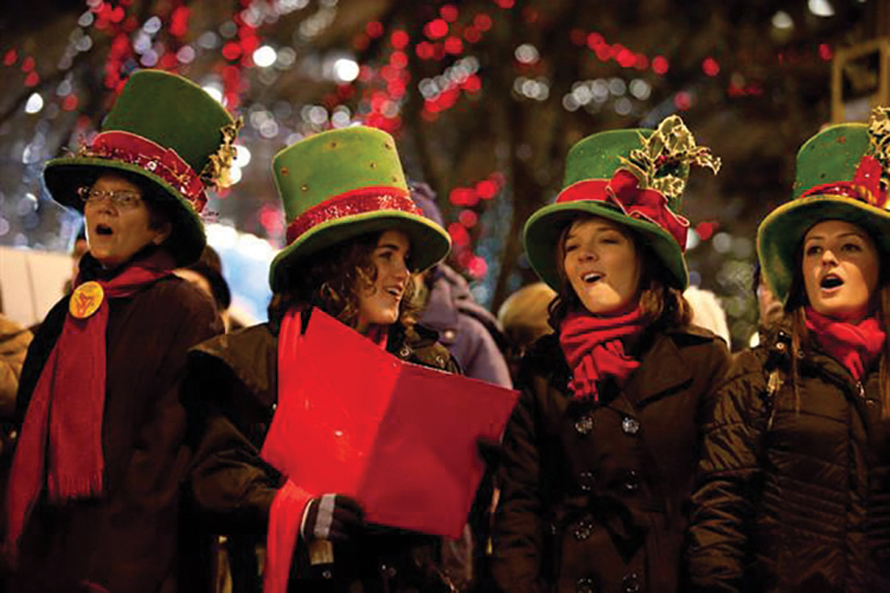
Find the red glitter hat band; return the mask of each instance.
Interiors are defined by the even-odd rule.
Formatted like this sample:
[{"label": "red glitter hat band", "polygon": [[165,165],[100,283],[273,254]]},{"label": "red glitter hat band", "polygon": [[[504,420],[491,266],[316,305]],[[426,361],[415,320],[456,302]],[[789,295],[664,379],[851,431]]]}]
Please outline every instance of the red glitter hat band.
[{"label": "red glitter hat band", "polygon": [[174,150],[165,148],[143,137],[131,133],[119,131],[109,131],[97,135],[90,146],[82,147],[76,155],[80,157],[106,159],[134,165],[163,180],[169,184],[185,198],[199,215],[203,210],[207,201],[205,187],[200,178],[189,165]]},{"label": "red glitter hat band", "polygon": [[669,232],[679,245],[681,251],[685,251],[689,223],[687,219],[674,213],[667,207],[667,199],[661,192],[650,189],[642,189],[638,187],[639,181],[629,170],[618,169],[611,180],[588,180],[575,183],[562,191],[557,198],[556,203],[562,203],[585,200],[603,202],[615,205],[628,217],[645,220],[654,224]]},{"label": "red glitter hat band", "polygon": [[422,211],[413,201],[407,191],[401,188],[393,187],[374,187],[355,190],[332,197],[310,208],[295,218],[287,228],[287,244],[290,245],[304,233],[318,225],[331,221],[366,213],[384,211],[395,211],[422,216]]}]

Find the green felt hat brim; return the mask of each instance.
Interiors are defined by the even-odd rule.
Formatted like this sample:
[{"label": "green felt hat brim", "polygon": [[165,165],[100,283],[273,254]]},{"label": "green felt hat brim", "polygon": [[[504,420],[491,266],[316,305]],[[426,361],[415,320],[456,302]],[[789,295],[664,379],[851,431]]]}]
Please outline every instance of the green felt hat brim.
[{"label": "green felt hat brim", "polygon": [[530,217],[525,226],[523,240],[528,259],[532,267],[539,277],[553,289],[560,291],[562,287],[558,272],[556,259],[559,239],[563,229],[580,215],[598,216],[631,228],[650,249],[665,267],[670,285],[683,291],[688,287],[689,277],[685,260],[678,244],[671,234],[654,223],[630,217],[616,208],[601,202],[590,200],[580,200],[571,202],[559,203],[543,207]]},{"label": "green felt hat brim", "polygon": [[757,240],[758,256],[763,274],[773,293],[784,305],[789,297],[794,267],[797,261],[797,254],[806,233],[813,225],[826,220],[842,220],[859,226],[868,232],[878,248],[882,263],[890,256],[890,212],[867,204],[859,200],[842,196],[819,195],[811,197],[800,198],[784,204],[775,209],[763,220],[758,229]]},{"label": "green felt hat brim", "polygon": [[206,236],[202,222],[190,202],[169,184],[161,178],[136,165],[110,159],[74,156],[54,159],[47,162],[43,174],[47,188],[55,201],[64,206],[74,208],[83,214],[83,203],[77,193],[77,189],[92,182],[101,171],[123,171],[135,174],[152,182],[172,198],[178,207],[174,209],[171,237],[175,237],[176,248],[170,251],[178,266],[188,265],[198,260],[206,244]]},{"label": "green felt hat brim", "polygon": [[311,263],[310,258],[327,248],[337,244],[366,234],[383,232],[389,230],[401,230],[409,236],[412,272],[421,272],[436,264],[447,256],[451,248],[450,236],[438,225],[422,216],[394,210],[378,210],[325,222],[312,227],[276,255],[270,267],[270,284],[273,292],[283,292],[290,284],[289,279],[298,275]]}]

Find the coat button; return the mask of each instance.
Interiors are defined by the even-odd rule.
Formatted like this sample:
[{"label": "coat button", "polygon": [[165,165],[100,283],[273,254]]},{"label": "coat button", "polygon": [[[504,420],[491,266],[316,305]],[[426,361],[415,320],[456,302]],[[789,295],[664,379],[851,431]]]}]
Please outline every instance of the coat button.
[{"label": "coat button", "polygon": [[578,580],[576,586],[576,593],[597,593],[598,589],[594,580],[590,578],[582,578]]},{"label": "coat button", "polygon": [[379,567],[379,571],[381,575],[385,578],[390,579],[396,576],[398,570],[393,566],[386,564],[381,564]]},{"label": "coat button", "polygon": [[594,427],[594,422],[593,418],[589,415],[585,415],[580,418],[575,422],[574,427],[577,432],[582,435],[586,435],[591,433]]},{"label": "coat button", "polygon": [[622,581],[622,585],[624,593],[638,593],[642,590],[642,586],[639,578],[636,573],[629,573],[623,577]]},{"label": "coat button", "polygon": [[441,368],[446,368],[446,359],[442,356],[440,355],[436,357],[436,361],[437,365]]},{"label": "coat button", "polygon": [[578,477],[578,482],[580,486],[583,491],[588,492],[592,490],[596,482],[596,474],[592,472],[586,471],[580,473]]},{"label": "coat button", "polygon": [[640,483],[639,473],[634,470],[628,470],[625,475],[623,486],[626,492],[631,493],[635,492],[639,489]]},{"label": "coat button", "polygon": [[639,421],[632,417],[627,416],[622,419],[622,429],[625,434],[632,435],[636,435],[640,429],[640,425]]},{"label": "coat button", "polygon": [[277,403],[272,403],[270,407],[271,412],[274,413],[277,409]]},{"label": "coat button", "polygon": [[333,577],[332,571],[329,569],[324,569],[321,574],[322,578],[328,580],[332,579]]},{"label": "coat button", "polygon": [[399,352],[399,356],[403,358],[407,358],[410,356],[411,352],[408,346],[402,346]]},{"label": "coat button", "polygon": [[590,537],[593,530],[593,526],[585,521],[580,521],[577,525],[574,531],[574,536],[577,540],[581,541],[585,540]]},{"label": "coat button", "polygon": [[454,341],[454,340],[456,336],[456,332],[452,329],[448,329],[444,331],[442,335],[443,339],[449,342]]}]

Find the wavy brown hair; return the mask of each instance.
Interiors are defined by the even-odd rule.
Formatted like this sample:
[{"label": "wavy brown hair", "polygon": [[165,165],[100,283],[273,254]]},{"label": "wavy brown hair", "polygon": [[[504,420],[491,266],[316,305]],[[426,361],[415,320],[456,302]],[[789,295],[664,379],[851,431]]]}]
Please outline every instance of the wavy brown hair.
[{"label": "wavy brown hair", "polygon": [[[358,325],[359,303],[358,296],[363,289],[374,288],[377,277],[377,269],[372,258],[382,232],[368,234],[334,245],[313,256],[310,263],[295,273],[289,274],[290,284],[282,291],[274,294],[268,308],[269,320],[277,330],[284,316],[292,306],[316,306],[353,329]],[[408,280],[400,303],[398,323],[408,330],[417,322],[418,311],[414,303],[415,282],[413,276]]]},{"label": "wavy brown hair", "polygon": [[[791,371],[796,412],[800,410],[800,384],[799,361],[802,355],[803,344],[810,338],[806,325],[805,307],[809,304],[802,270],[804,242],[802,238],[796,253],[790,287],[784,310],[784,318],[791,326]],[[880,267],[878,287],[872,297],[871,307],[876,310],[877,319],[883,331],[890,337],[890,284],[887,280],[890,270],[882,264],[882,255],[879,250],[877,254]],[[885,338],[879,368],[879,379],[882,408],[882,419],[890,418],[890,340]],[[877,249],[878,242],[874,240],[874,235],[865,228],[859,227],[868,233]]]},{"label": "wavy brown hair", "polygon": [[[628,238],[633,241],[638,259],[641,264],[640,289],[640,307],[645,318],[647,327],[664,329],[689,325],[692,315],[691,307],[680,290],[670,286],[663,265],[659,265],[659,259],[638,234],[628,227],[618,223],[617,228]],[[571,311],[585,308],[568,280],[565,271],[565,246],[569,231],[574,223],[583,219],[596,217],[583,215],[573,219],[561,232],[557,246],[556,266],[560,280],[560,287],[556,297],[549,306],[549,323],[557,333],[562,322]]]}]

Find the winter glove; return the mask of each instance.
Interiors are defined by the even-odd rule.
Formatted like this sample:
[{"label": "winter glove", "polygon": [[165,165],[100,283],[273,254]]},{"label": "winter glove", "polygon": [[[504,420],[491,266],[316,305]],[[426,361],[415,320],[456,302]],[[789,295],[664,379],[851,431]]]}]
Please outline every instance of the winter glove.
[{"label": "winter glove", "polygon": [[304,514],[300,533],[304,540],[308,543],[316,539],[322,539],[334,542],[342,542],[348,540],[353,533],[364,524],[363,518],[364,512],[358,502],[351,498],[340,494],[325,494],[318,498],[311,499],[307,505]]}]

